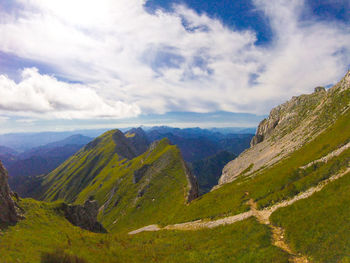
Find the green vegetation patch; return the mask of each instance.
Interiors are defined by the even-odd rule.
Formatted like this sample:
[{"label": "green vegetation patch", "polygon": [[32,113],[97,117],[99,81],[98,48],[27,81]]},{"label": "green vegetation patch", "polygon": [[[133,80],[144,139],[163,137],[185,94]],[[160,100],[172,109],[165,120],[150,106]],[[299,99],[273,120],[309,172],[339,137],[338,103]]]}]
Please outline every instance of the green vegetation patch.
[{"label": "green vegetation patch", "polygon": [[271,234],[269,228],[260,224],[253,218],[232,225],[196,231],[170,231],[148,232],[130,236],[118,233],[100,234],[92,233],[71,225],[56,209],[59,203],[46,203],[35,201],[31,199],[24,199],[19,203],[26,210],[26,219],[19,222],[16,226],[10,227],[0,235],[0,252],[2,262],[17,262],[36,263],[42,260],[53,260],[41,262],[52,262],[63,257],[70,262],[87,262],[91,263],[110,262],[207,262],[288,262],[287,255],[278,248],[271,245]]},{"label": "green vegetation patch", "polygon": [[349,111],[339,118],[335,123],[319,136],[272,167],[258,173],[251,176],[242,176],[231,183],[224,185],[218,189],[202,196],[184,209],[183,213],[176,216],[174,223],[189,221],[205,218],[218,218],[243,212],[249,210],[249,206],[245,203],[252,197],[258,204],[259,209],[270,206],[276,203],[289,198],[315,185],[346,167],[349,159],[349,149],[337,157],[324,164],[321,163],[304,170],[298,168],[318,159],[339,148],[350,141],[350,111]]},{"label": "green vegetation patch", "polygon": [[54,171],[45,179],[43,186],[47,188],[43,196],[46,201],[63,200],[69,203],[81,204],[91,197],[97,200],[100,206],[99,221],[110,231],[122,231],[127,232],[148,224],[168,224],[177,213],[186,206],[187,193],[189,189],[184,163],[179,150],[176,146],[170,145],[168,140],[164,139],[152,145],[148,151],[131,159],[127,159],[118,153],[123,152],[126,156],[131,148],[131,145],[120,131],[109,131],[92,142]]},{"label": "green vegetation patch", "polygon": [[286,232],[286,237],[290,245],[294,250],[307,255],[312,259],[312,262],[349,262],[350,258],[350,177],[350,172],[347,175],[329,184],[321,191],[313,195],[307,199],[301,200],[288,207],[282,208],[273,213],[271,217],[273,224],[278,225],[284,228]]}]

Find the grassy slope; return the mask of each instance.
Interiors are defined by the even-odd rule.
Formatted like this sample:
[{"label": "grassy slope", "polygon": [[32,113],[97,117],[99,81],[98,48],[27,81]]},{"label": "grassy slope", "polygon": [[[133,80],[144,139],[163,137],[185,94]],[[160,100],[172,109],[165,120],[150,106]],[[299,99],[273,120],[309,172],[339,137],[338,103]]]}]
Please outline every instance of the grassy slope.
[{"label": "grassy slope", "polygon": [[[311,167],[305,171],[299,170],[297,168],[323,156],[336,149],[350,140],[350,111],[339,117],[340,112],[344,110],[350,99],[350,88],[340,93],[338,88],[334,88],[329,92],[327,101],[323,103],[324,110],[321,110],[315,122],[326,123],[336,122],[319,136],[272,167],[258,172],[253,176],[242,175],[239,179],[216,190],[202,196],[187,206],[182,207],[181,213],[176,213],[180,206],[175,206],[175,209],[170,209],[172,205],[165,203],[161,204],[172,212],[154,217],[153,222],[145,221],[144,225],[151,223],[177,223],[205,218],[216,218],[239,213],[249,209],[245,202],[252,197],[260,208],[268,206],[294,195],[314,185],[343,167],[347,163],[332,161],[320,167]],[[138,215],[137,209],[128,207],[127,203],[132,200],[137,190],[132,186],[130,174],[140,167],[140,160],[146,157],[139,157],[131,161],[127,162],[118,159],[110,161],[94,180],[87,184],[76,201],[81,202],[91,194],[95,195],[101,204],[107,201],[110,193],[113,189],[113,185],[118,184],[118,193],[113,196],[111,203],[118,204],[115,209],[110,206],[110,216],[104,215],[104,221],[110,228],[112,222],[120,214]],[[152,195],[145,196],[144,214],[149,216],[153,213],[150,201]],[[173,174],[178,174],[179,167],[174,164],[166,168]],[[125,217],[125,222],[117,224],[128,225],[136,220],[131,216]],[[158,197],[170,199],[168,190]],[[126,178],[120,182],[118,178]],[[142,221],[133,226],[141,225]],[[178,178],[171,175],[169,178]],[[128,196],[122,199],[121,196]]]},{"label": "grassy slope", "polygon": [[[143,220],[143,216],[137,217],[132,217],[138,213],[138,209],[132,208],[124,206],[126,210],[121,206],[111,209],[110,216],[106,215],[103,221],[108,227],[112,227],[111,222],[118,217],[118,213],[127,213],[131,216],[124,217],[123,222],[117,224],[115,227],[120,229],[124,226],[128,225],[128,229],[133,227],[156,223],[164,224],[171,223],[176,223],[206,218],[217,218],[242,212],[249,209],[245,203],[250,198],[255,199],[260,207],[265,207],[282,200],[290,197],[318,183],[346,165],[346,161],[341,161],[333,160],[325,165],[321,165],[317,167],[311,167],[304,172],[295,168],[306,164],[325,155],[349,141],[350,137],[350,111],[338,119],[336,123],[315,139],[294,153],[271,168],[265,170],[255,177],[247,177],[243,176],[237,180],[218,189],[202,196],[187,206],[181,206],[181,213],[176,213],[181,205],[175,206],[175,209],[169,209],[173,207],[169,202],[166,210],[168,213],[162,212],[155,213],[159,216],[152,217],[152,204],[149,202],[151,198],[146,197],[145,209],[142,209],[144,215],[148,215],[152,220]],[[132,184],[130,176],[126,176],[126,181],[122,183],[119,192],[124,196],[132,195],[135,196],[136,189],[131,189]],[[100,191],[101,195],[96,194],[97,199],[102,201],[107,195],[115,181],[111,180],[111,184],[104,183]],[[129,168],[136,169],[139,167],[137,163],[139,159],[136,158]],[[89,194],[83,191],[77,200],[86,198]],[[118,167],[116,164],[115,169],[120,171],[129,164],[125,163],[124,166]],[[171,200],[164,190],[162,198],[166,198]],[[117,201],[118,195],[115,195],[112,203]],[[129,202],[130,198],[124,198],[125,204]],[[172,169],[175,175],[178,168]],[[101,184],[99,182],[93,185],[96,187]],[[164,201],[163,205],[168,204]]]},{"label": "grassy slope", "polygon": [[[100,217],[105,226],[114,231],[122,229],[128,230],[155,223],[163,224],[167,224],[171,218],[185,206],[185,200],[188,188],[188,184],[185,173],[180,152],[176,146],[169,145],[167,140],[162,140],[153,151],[149,151],[125,164],[124,166],[116,166],[111,172],[110,178],[101,180],[95,184],[104,185],[93,193],[97,200],[104,203],[108,201],[103,212],[100,213]],[[148,170],[139,182],[135,183],[133,181],[134,171],[146,166]],[[91,190],[88,186],[78,197],[78,200],[85,198]]]},{"label": "grassy slope", "polygon": [[272,222],[277,225],[282,226],[286,231],[286,237],[288,241],[293,249],[309,256],[313,259],[313,262],[350,262],[350,193],[350,172],[342,178],[326,186],[322,191],[315,194],[311,197],[297,202],[291,206],[277,210],[272,216]]},{"label": "grassy slope", "polygon": [[[122,157],[118,154],[119,147],[118,142],[124,138],[117,140],[112,139],[116,131],[110,131],[100,137],[51,173],[43,184],[47,187],[46,193],[43,195],[46,201],[53,201],[57,199],[61,199],[67,202],[83,203],[92,195],[101,205],[105,204],[100,214],[100,219],[104,226],[113,231],[123,229],[125,231],[153,223],[166,224],[178,211],[184,207],[188,188],[188,184],[180,151],[176,146],[170,145],[167,139],[162,140],[143,154],[130,160]],[[146,174],[138,183],[133,182],[134,172],[143,167],[148,167]]]},{"label": "grassy slope", "polygon": [[259,172],[257,176],[250,177],[242,176],[234,182],[225,185],[214,191],[204,195],[190,204],[185,211],[177,216],[175,221],[180,222],[194,220],[201,218],[215,218],[227,215],[236,214],[249,209],[245,202],[252,197],[258,204],[260,208],[269,206],[277,202],[290,197],[316,184],[320,181],[330,176],[347,165],[346,160],[341,161],[333,160],[325,165],[321,165],[316,168],[311,167],[305,171],[298,170],[297,168],[319,158],[340,147],[350,141],[350,110],[336,120],[336,122],[315,139],[293,153],[291,155],[270,168]]},{"label": "grassy slope", "polygon": [[112,161],[115,161],[121,158],[116,153],[116,149],[117,145],[113,139],[113,135],[115,131],[112,130],[104,134],[96,139],[66,161],[46,177],[43,185],[44,193],[41,197],[48,201],[52,201],[60,199],[63,199],[69,202],[74,202],[78,193],[82,191],[100,172],[107,165]]},{"label": "grassy slope", "polygon": [[54,209],[59,204],[40,202],[25,198],[20,204],[25,208],[27,219],[20,222],[15,226],[7,229],[0,237],[0,253],[2,262],[17,262],[36,263],[40,261],[41,252],[50,252],[56,249],[63,249],[66,253],[76,255],[90,263],[99,262],[215,262],[288,262],[285,253],[270,244],[270,233],[268,228],[259,224],[253,219],[247,220],[231,226],[217,228],[212,230],[204,230],[192,232],[164,231],[152,233],[143,233],[136,236],[130,236],[122,234],[94,234],[71,225]]}]

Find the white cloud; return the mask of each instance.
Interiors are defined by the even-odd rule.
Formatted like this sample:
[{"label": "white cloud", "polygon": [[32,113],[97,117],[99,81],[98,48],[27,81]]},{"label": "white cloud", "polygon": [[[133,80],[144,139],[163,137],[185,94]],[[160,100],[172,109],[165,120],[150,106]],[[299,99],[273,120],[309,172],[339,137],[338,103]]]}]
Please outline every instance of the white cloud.
[{"label": "white cloud", "polygon": [[6,75],[0,75],[0,110],[7,112],[18,112],[21,116],[31,115],[48,118],[52,117],[65,119],[76,118],[82,119],[89,118],[99,117],[118,118],[127,116],[132,117],[137,115],[141,112],[138,107],[134,105],[128,105],[119,101],[106,101],[99,96],[92,88],[77,84],[70,84],[59,81],[52,76],[42,75],[34,68],[22,70],[22,79],[18,84],[11,80]]},{"label": "white cloud", "polygon": [[300,21],[301,12],[305,11],[303,0],[275,0],[271,1],[255,0],[256,8],[264,11],[271,23],[274,36],[273,42],[267,47],[255,46],[256,37],[253,31],[234,31],[224,26],[217,20],[198,14],[184,6],[176,6],[173,13],[158,11],[154,14],[147,13],[143,7],[143,1],[137,0],[74,0],[16,0],[22,6],[17,17],[3,14],[0,24],[0,50],[25,58],[46,63],[57,70],[56,74],[69,79],[81,81],[83,85],[65,83],[49,76],[42,75],[31,69],[26,69],[22,80],[18,85],[4,76],[0,77],[0,105],[3,110],[17,111],[22,114],[56,118],[127,117],[143,112],[191,111],[204,112],[221,110],[239,112],[267,113],[270,108],[294,95],[312,91],[313,87],[333,83],[343,75],[349,61],[350,30],[343,25],[310,20]]}]

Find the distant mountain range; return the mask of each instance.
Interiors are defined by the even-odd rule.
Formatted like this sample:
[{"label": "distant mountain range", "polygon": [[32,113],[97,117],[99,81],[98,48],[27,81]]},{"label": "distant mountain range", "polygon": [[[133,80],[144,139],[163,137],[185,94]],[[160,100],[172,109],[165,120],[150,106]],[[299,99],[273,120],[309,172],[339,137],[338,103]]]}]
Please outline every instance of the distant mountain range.
[{"label": "distant mountain range", "polygon": [[[198,173],[200,170],[192,171],[198,178],[199,183],[202,193],[209,191],[211,187],[217,184],[218,175],[226,163],[231,160],[242,151],[248,147],[253,134],[232,134],[227,132],[233,130],[242,131],[241,129],[227,128],[208,129],[192,128],[181,129],[164,126],[149,128],[145,130],[141,128],[134,128],[126,131],[125,133],[132,143],[138,154],[145,152],[151,143],[164,138],[168,138],[171,143],[178,146],[185,161],[189,163],[189,167],[192,167],[191,163],[200,161],[215,156],[216,160],[223,154],[218,154],[224,151],[233,157],[229,160],[225,158],[220,161],[208,163],[212,166],[206,168],[216,170],[215,175],[210,175],[206,173],[211,179],[206,179]],[[9,182],[12,188],[23,196],[27,196],[28,192],[23,185],[28,185],[29,177],[46,174],[52,171],[93,139],[79,134],[77,135],[72,135],[64,139],[26,150],[20,153],[8,147],[4,147],[0,148],[0,156],[9,173],[10,177]],[[31,135],[17,135],[27,140],[33,135],[33,143],[41,136],[45,138],[43,142],[63,135],[60,133],[42,133]],[[12,135],[14,139],[16,135]]]},{"label": "distant mountain range", "polygon": [[[0,147],[7,147],[17,152],[23,152],[36,147],[43,146],[50,143],[61,141],[70,136],[80,134],[89,137],[93,138],[97,137],[109,129],[90,129],[88,130],[76,130],[72,131],[52,132],[24,133],[14,133],[0,134]],[[207,129],[195,128],[189,128],[189,130],[200,130],[204,133],[210,134],[215,132],[223,134],[255,134],[255,128],[224,127],[226,128],[211,128]],[[147,132],[153,129],[162,129],[166,128],[171,130],[178,129],[165,126],[153,126],[155,127],[142,126],[142,129]],[[125,132],[133,128],[131,127],[127,128],[119,128],[119,130]],[[185,134],[187,129],[183,129]]]},{"label": "distant mountain range", "polygon": [[0,156],[4,156],[3,162],[9,173],[9,183],[12,189],[22,194],[23,193],[22,188],[24,184],[23,182],[28,182],[28,177],[45,174],[53,170],[68,158],[75,153],[86,144],[92,140],[92,138],[80,135],[73,135],[63,140],[59,141],[35,148],[30,149],[22,153],[18,153],[8,148],[0,147]]},{"label": "distant mountain range", "polygon": [[99,129],[97,130],[80,130],[76,131],[56,132],[49,132],[27,133],[16,133],[0,134],[0,145],[5,146],[14,150],[17,152],[23,152],[35,148],[59,141],[61,141],[73,135],[80,134],[84,136],[93,138],[98,136],[108,129]]},{"label": "distant mountain range", "polygon": [[186,161],[191,162],[203,159],[213,155],[223,150],[225,150],[238,155],[244,150],[249,147],[249,144],[253,136],[252,133],[245,134],[239,133],[240,134],[222,133],[219,132],[220,129],[210,130],[207,129],[193,128],[182,129],[163,126],[161,127],[157,127],[147,130],[147,136],[151,141],[158,140],[162,138],[168,138],[171,142],[179,147]]}]

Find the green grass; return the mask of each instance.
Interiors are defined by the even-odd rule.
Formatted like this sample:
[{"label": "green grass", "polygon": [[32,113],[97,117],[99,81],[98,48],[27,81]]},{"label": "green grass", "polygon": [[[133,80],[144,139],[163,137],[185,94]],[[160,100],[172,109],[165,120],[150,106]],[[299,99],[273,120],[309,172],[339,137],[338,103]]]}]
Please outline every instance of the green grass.
[{"label": "green grass", "polygon": [[229,215],[241,213],[250,209],[246,203],[251,197],[257,202],[259,208],[267,207],[282,200],[287,199],[304,190],[315,185],[322,180],[330,176],[347,165],[347,161],[349,157],[349,151],[344,152],[341,156],[334,159],[324,165],[320,165],[315,169],[311,167],[305,171],[299,170],[297,168],[322,157],[350,141],[350,110],[343,115],[330,127],[312,141],[311,141],[298,150],[294,152],[288,157],[282,160],[275,165],[260,172],[255,176],[242,176],[233,182],[225,185],[218,189],[202,196],[185,208],[184,212],[178,215],[174,218],[174,222],[182,222],[196,220],[202,218],[217,218]]},{"label": "green grass", "polygon": [[25,198],[21,203],[26,211],[26,219],[19,222],[16,226],[10,227],[0,236],[0,253],[2,262],[17,262],[36,263],[47,254],[54,256],[60,251],[70,258],[76,258],[90,263],[99,262],[194,262],[288,262],[286,253],[271,245],[271,234],[269,228],[252,219],[246,220],[233,225],[196,231],[165,231],[141,233],[133,236],[118,233],[100,234],[92,233],[73,226],[55,209],[60,204],[44,203]]},{"label": "green grass", "polygon": [[[47,180],[51,186],[45,195],[48,201],[62,198],[67,201],[82,203],[90,196],[94,196],[101,205],[108,202],[99,218],[108,229],[114,231],[127,231],[149,224],[164,224],[178,223],[200,219],[212,219],[240,213],[249,210],[246,201],[252,198],[257,202],[259,208],[270,206],[277,202],[289,198],[328,177],[346,165],[349,151],[342,157],[342,161],[332,160],[327,164],[309,168],[305,171],[297,168],[319,158],[347,143],[350,139],[350,112],[348,111],[320,135],[286,158],[271,167],[250,175],[243,174],[235,181],[216,190],[203,195],[189,205],[185,205],[185,190],[187,183],[185,179],[183,167],[178,164],[181,156],[177,148],[169,145],[159,147],[154,151],[148,152],[131,160],[121,159],[114,149],[119,146],[111,138],[110,132],[100,137],[98,142],[90,148],[81,152],[52,173]],[[146,164],[154,167],[152,180],[144,178],[135,185],[132,181],[133,173]],[[146,190],[142,197],[137,197],[142,188]]]},{"label": "green grass", "polygon": [[293,249],[309,256],[313,262],[349,262],[350,258],[350,172],[348,174],[326,186],[323,190],[304,200],[299,201],[291,206],[277,210],[271,217],[273,224],[281,226],[286,230],[286,238]]},{"label": "green grass", "polygon": [[[60,203],[46,203],[37,201],[30,199],[25,199],[19,203],[26,211],[25,215],[26,219],[21,221],[15,226],[6,229],[0,239],[0,248],[1,262],[21,262],[35,263],[40,262],[42,253],[48,253],[57,248],[65,250],[69,250],[74,247],[94,245],[104,235],[91,233],[83,230],[78,227],[73,226],[59,213],[56,210]],[[85,255],[81,252],[80,256]]]},{"label": "green grass", "polygon": [[[90,197],[97,200],[100,206],[105,205],[99,215],[100,222],[110,231],[122,231],[127,232],[133,229],[149,224],[168,224],[177,213],[186,206],[186,199],[188,188],[186,173],[180,151],[176,146],[170,145],[168,139],[163,139],[143,154],[129,160],[120,156],[118,152],[120,147],[119,142],[128,139],[122,138],[117,141],[113,139],[115,131],[110,131],[98,138],[50,174],[46,179],[43,185],[47,189],[44,195],[45,201],[53,201],[57,199],[81,204]],[[143,167],[147,167],[145,174],[138,182],[134,182],[134,172]]]},{"label": "green grass", "polygon": [[46,177],[42,186],[42,199],[49,201],[54,201],[59,199],[63,199],[69,202],[73,202],[76,200],[77,194],[84,190],[84,188],[96,178],[107,167],[110,162],[116,163],[122,159],[116,152],[117,144],[113,138],[113,136],[116,131],[112,130],[102,135],[90,143],[76,154],[70,158]]}]

